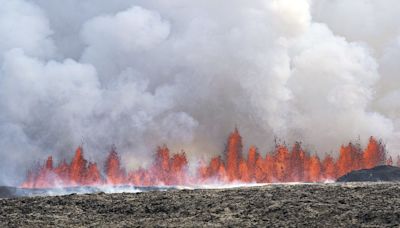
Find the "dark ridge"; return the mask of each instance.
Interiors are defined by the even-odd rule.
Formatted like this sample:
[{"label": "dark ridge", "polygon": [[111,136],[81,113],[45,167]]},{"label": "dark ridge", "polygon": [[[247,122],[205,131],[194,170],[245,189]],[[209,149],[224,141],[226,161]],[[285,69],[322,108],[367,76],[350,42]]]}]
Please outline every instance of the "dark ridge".
[{"label": "dark ridge", "polygon": [[0,198],[11,198],[16,197],[17,193],[16,195],[17,188],[13,187],[4,186],[0,186]]},{"label": "dark ridge", "polygon": [[380,165],[382,166],[377,166],[373,168],[354,171],[350,172],[343,176],[338,178],[336,182],[399,182],[400,180],[400,168],[398,167],[391,166],[387,165]]}]

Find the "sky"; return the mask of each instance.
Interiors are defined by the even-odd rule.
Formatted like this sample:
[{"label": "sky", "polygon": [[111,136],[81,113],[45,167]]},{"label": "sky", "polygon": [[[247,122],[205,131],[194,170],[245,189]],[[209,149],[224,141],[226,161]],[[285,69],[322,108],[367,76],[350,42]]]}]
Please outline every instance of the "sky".
[{"label": "sky", "polygon": [[228,134],[237,126],[243,137],[245,149],[255,144],[263,155],[273,147],[275,138],[287,143],[302,141],[305,148],[312,153],[336,155],[341,144],[359,140],[363,146],[371,135],[383,140],[390,155],[397,156],[400,150],[400,66],[400,2],[396,0],[255,0],[251,1],[237,0],[227,1],[215,0],[192,1],[178,0],[76,0],[62,1],[40,0],[0,0],[0,157],[0,184],[16,185],[23,179],[26,171],[34,162],[53,154],[56,160],[71,158],[76,147],[83,145],[87,159],[102,162],[113,144],[117,147],[126,168],[148,165],[157,146],[167,144],[174,153],[184,148],[190,160],[205,159],[223,152]]}]

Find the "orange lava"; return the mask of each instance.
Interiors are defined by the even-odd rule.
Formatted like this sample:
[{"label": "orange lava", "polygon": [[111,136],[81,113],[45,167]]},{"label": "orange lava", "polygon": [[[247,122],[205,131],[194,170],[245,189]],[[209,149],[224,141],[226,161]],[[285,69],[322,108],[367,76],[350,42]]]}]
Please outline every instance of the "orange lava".
[{"label": "orange lava", "polygon": [[[148,167],[127,171],[122,167],[120,158],[115,148],[112,148],[105,162],[104,168],[101,172],[96,163],[89,162],[85,159],[82,147],[78,147],[70,164],[63,160],[55,167],[51,155],[44,163],[29,170],[25,180],[21,186],[25,188],[40,188],[111,185],[157,186],[162,185],[193,185],[209,183],[230,183],[234,182],[253,183],[300,182],[322,182],[328,180],[333,180],[353,170],[368,168],[383,164],[393,165],[392,157],[386,158],[384,144],[371,136],[367,146],[363,151],[359,145],[351,143],[341,146],[338,158],[334,159],[331,155],[327,155],[322,158],[314,154],[310,154],[303,149],[300,143],[296,143],[289,149],[285,144],[277,144],[273,152],[267,154],[263,157],[255,146],[251,146],[246,157],[243,153],[242,139],[237,128],[229,135],[226,148],[223,156],[216,156],[207,164],[203,161],[199,161],[196,173],[189,172],[187,158],[185,152],[178,153],[171,156],[169,149],[165,146],[158,148],[153,163]],[[397,157],[396,165],[400,166],[400,157]]]}]

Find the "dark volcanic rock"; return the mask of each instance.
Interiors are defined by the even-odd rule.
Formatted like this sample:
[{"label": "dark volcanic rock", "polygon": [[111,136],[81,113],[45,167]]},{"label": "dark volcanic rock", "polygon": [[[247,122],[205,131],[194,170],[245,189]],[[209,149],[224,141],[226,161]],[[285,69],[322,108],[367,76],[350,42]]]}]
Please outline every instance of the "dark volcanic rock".
[{"label": "dark volcanic rock", "polygon": [[180,190],[147,192],[143,193],[97,194],[56,196],[4,199],[0,199],[0,227],[150,227],[194,227],[258,227],[375,227],[396,226],[400,225],[400,184],[394,183],[344,183],[340,184],[271,185],[260,187],[208,190]]},{"label": "dark volcanic rock", "polygon": [[16,191],[17,189],[15,187],[1,186],[0,187],[0,198],[9,198],[16,197]]},{"label": "dark volcanic rock", "polygon": [[378,166],[371,169],[366,169],[355,171],[353,171],[337,179],[338,182],[376,182],[387,181],[396,182],[400,181],[400,168],[398,167],[391,166],[385,165],[381,165],[383,166]]}]

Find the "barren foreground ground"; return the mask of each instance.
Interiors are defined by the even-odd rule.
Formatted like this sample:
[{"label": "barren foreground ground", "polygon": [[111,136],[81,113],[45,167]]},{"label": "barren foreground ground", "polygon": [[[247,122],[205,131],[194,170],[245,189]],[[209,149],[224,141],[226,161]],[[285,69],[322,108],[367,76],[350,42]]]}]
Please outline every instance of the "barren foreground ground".
[{"label": "barren foreground ground", "polygon": [[137,193],[71,195],[61,196],[6,199],[0,199],[0,227],[9,227],[82,226],[86,227],[161,226],[262,226],[326,226],[330,227],[347,226],[391,226],[400,224],[400,184],[366,184],[358,183],[352,184],[285,185],[275,185],[259,187],[240,188],[217,190],[180,190]]}]

